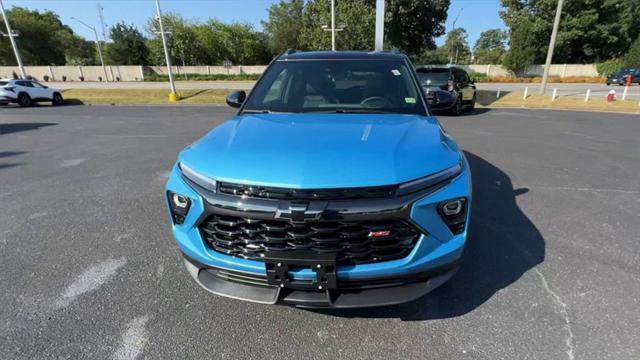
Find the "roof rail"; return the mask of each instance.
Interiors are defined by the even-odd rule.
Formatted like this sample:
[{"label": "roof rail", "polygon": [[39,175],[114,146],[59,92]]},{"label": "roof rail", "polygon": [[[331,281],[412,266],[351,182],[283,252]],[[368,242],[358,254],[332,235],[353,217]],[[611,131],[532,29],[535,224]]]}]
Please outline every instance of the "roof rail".
[{"label": "roof rail", "polygon": [[393,54],[401,54],[401,52],[397,47],[393,47],[395,48],[392,48],[390,52]]},{"label": "roof rail", "polygon": [[297,50],[293,48],[288,48],[290,49],[285,50],[284,54],[287,55],[289,55],[297,52],[299,50]]}]

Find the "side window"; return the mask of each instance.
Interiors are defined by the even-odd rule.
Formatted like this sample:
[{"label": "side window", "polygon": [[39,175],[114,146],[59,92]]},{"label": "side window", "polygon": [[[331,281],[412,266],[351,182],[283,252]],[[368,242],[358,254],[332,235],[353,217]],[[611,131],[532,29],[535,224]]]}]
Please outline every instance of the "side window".
[{"label": "side window", "polygon": [[32,87],[39,88],[45,88],[44,86],[34,81],[30,81],[32,82],[29,82]]},{"label": "side window", "polygon": [[20,84],[19,85],[26,87],[32,87],[34,86],[30,83],[32,82],[26,81],[20,81]]}]

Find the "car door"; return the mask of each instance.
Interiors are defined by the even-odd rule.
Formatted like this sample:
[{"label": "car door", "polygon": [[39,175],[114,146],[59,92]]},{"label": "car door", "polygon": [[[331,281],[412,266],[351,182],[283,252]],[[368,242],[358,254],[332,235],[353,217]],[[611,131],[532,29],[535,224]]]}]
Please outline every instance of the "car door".
[{"label": "car door", "polygon": [[47,87],[35,81],[29,81],[30,84],[33,88],[33,90],[37,96],[38,99],[42,99],[51,100],[53,97],[53,91]]},{"label": "car door", "polygon": [[32,100],[33,99],[37,97],[37,93],[29,81],[23,80],[18,80],[20,81],[15,81],[16,89],[16,94],[18,94],[21,92],[26,92]]}]

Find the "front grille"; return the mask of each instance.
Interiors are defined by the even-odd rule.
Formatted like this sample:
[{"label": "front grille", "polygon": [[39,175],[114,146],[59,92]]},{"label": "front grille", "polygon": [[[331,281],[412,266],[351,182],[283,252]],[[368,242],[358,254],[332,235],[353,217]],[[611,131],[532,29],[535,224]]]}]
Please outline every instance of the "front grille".
[{"label": "front grille", "polygon": [[391,197],[394,193],[396,186],[385,186],[337,189],[298,189],[270,187],[219,182],[219,192],[232,195],[245,195],[251,197],[290,200],[322,200],[380,198]]},{"label": "front grille", "polygon": [[[247,259],[262,260],[268,251],[308,251],[320,253],[335,253],[338,265],[368,263],[393,260],[407,256],[421,234],[408,224],[401,220],[366,221],[362,222],[344,221],[321,221],[301,223],[293,223],[281,220],[264,220],[232,216],[225,216],[214,214],[201,223],[200,230],[205,240],[214,250],[222,253]],[[371,232],[385,232],[389,231],[389,235],[378,237],[370,237]]]}]

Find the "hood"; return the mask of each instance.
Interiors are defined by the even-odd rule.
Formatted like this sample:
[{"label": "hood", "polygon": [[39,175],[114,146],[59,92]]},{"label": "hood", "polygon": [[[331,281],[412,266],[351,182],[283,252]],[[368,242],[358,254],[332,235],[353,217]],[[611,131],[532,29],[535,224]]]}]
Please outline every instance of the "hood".
[{"label": "hood", "polygon": [[453,166],[461,160],[455,142],[444,134],[435,118],[412,115],[390,114],[315,114],[256,114],[236,116],[220,125],[205,136],[181,152],[178,160],[201,174],[219,181],[289,188],[341,188],[398,184],[428,175]]}]

